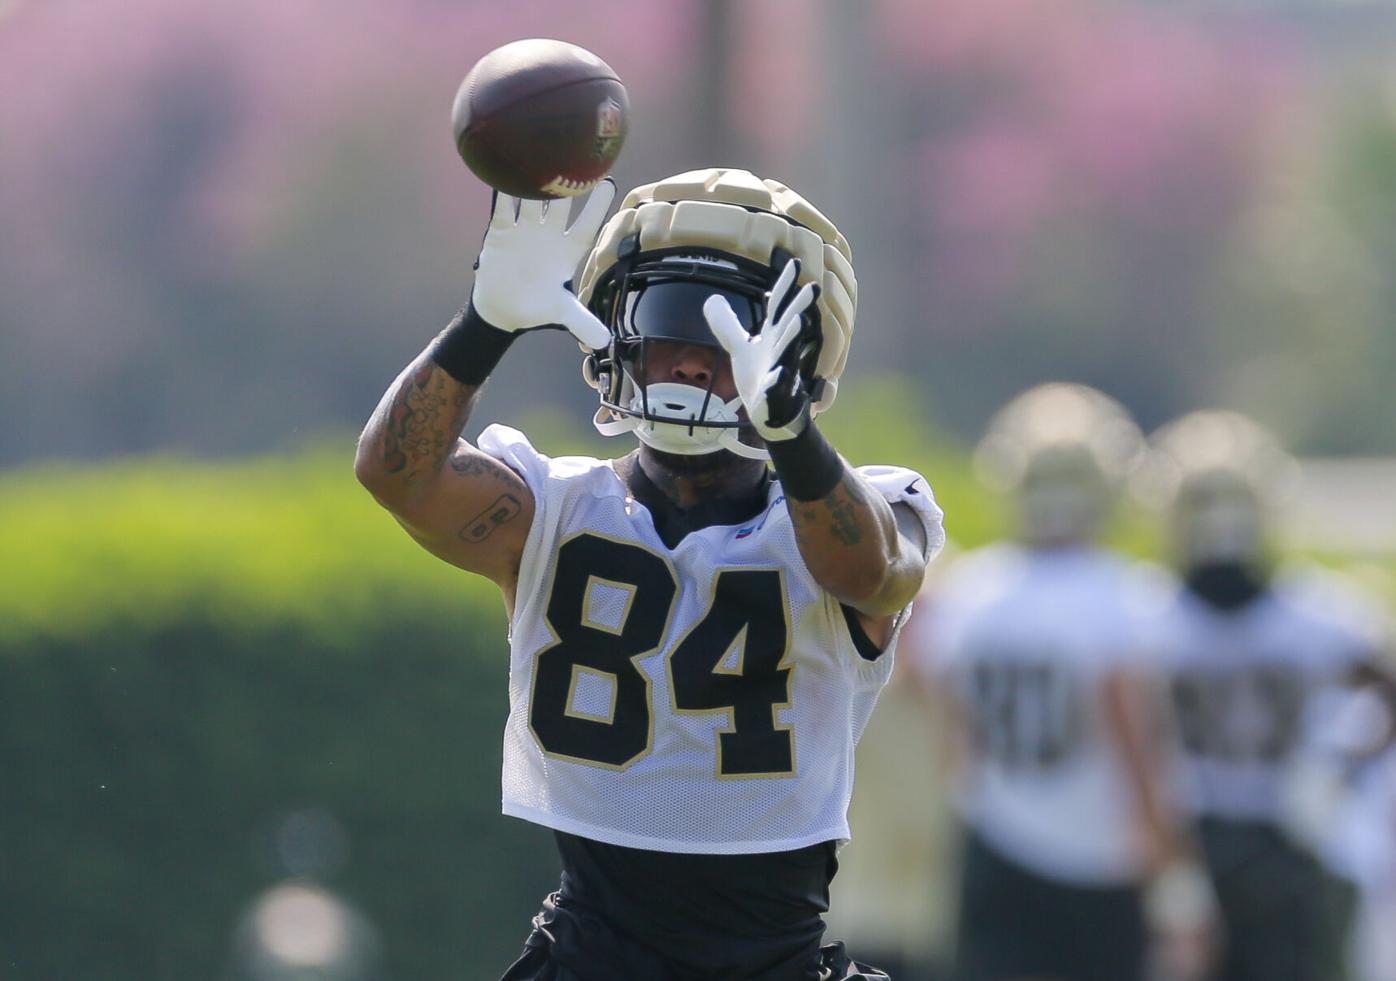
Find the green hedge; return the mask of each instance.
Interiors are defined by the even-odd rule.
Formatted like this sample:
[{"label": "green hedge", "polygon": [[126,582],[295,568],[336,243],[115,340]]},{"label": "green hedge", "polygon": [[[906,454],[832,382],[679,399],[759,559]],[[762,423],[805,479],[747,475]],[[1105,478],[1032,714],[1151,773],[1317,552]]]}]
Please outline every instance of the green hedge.
[{"label": "green hedge", "polygon": [[221,466],[150,460],[33,470],[0,479],[0,769],[5,786],[0,818],[0,978],[174,981],[222,976],[234,927],[245,906],[279,875],[256,848],[269,820],[293,807],[323,807],[340,819],[351,837],[351,859],[330,883],[380,927],[392,978],[485,977],[515,956],[540,896],[555,885],[556,868],[547,834],[498,815],[500,736],[507,708],[505,618],[496,590],[423,554],[355,484],[350,472],[352,441],[288,458]]},{"label": "green hedge", "polygon": [[236,634],[290,621],[327,638],[350,640],[360,625],[372,622],[388,608],[424,614],[464,603],[477,609],[495,594],[490,585],[457,573],[423,555],[356,485],[351,475],[352,441],[291,456],[225,465],[196,464],[161,458],[134,459],[97,467],[53,466],[27,470],[0,480],[0,540],[5,546],[4,590],[0,597],[0,641],[19,642],[38,636],[71,640],[86,638],[116,621],[135,631],[195,615],[213,626]]}]

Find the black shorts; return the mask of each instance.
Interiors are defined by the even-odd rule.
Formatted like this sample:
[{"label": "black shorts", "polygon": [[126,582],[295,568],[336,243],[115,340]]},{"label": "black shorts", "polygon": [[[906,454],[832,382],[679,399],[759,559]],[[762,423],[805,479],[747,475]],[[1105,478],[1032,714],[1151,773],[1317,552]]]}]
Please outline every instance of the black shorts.
[{"label": "black shorts", "polygon": [[1347,904],[1342,901],[1340,884],[1329,877],[1314,857],[1296,845],[1271,824],[1204,819],[1199,824],[1199,834],[1224,921],[1226,938],[1221,968],[1216,981],[1329,981],[1340,976]]},{"label": "black shorts", "polygon": [[960,981],[999,981],[1026,977],[1073,981],[1137,981],[1143,976],[1148,944],[1139,890],[1133,887],[1084,887],[1041,877],[995,852],[975,834],[968,831],[963,849],[955,977]]},{"label": "black shorts", "polygon": [[[525,943],[524,953],[504,974],[500,981],[891,981],[885,973],[850,960],[841,943],[824,945],[810,964],[770,964],[753,972],[734,975],[729,967],[715,962],[711,970],[673,964],[659,952],[634,939],[617,933],[597,911],[582,908],[555,893],[546,898],[543,909],[534,920],[534,929]],[[582,945],[573,942],[578,931],[587,934],[586,949],[606,951],[598,960],[594,954],[589,963],[579,963],[568,956],[568,951]]]}]

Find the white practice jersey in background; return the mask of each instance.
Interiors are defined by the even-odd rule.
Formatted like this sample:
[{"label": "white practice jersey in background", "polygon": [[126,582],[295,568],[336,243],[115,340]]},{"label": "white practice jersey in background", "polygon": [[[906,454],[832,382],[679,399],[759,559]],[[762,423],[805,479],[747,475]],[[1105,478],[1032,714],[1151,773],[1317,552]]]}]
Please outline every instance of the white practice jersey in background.
[{"label": "white practice jersey in background", "polygon": [[1396,749],[1388,748],[1380,758],[1369,761],[1360,773],[1327,829],[1329,840],[1322,843],[1328,864],[1359,888],[1359,900],[1351,943],[1353,981],[1391,981],[1396,978],[1396,871]]},{"label": "white practice jersey in background", "polygon": [[[771,484],[766,510],[742,526],[711,526],[688,534],[671,550],[660,540],[647,508],[637,503],[608,460],[542,456],[516,431],[496,424],[481,433],[479,448],[519,472],[533,493],[536,511],[522,558],[511,630],[510,706],[504,744],[503,812],[587,838],[622,846],[687,853],[750,853],[786,850],[849,836],[846,813],[852,787],[854,748],[893,664],[892,650],[869,662],[856,651],[840,604],[816,583],[802,561],[778,481]],[[866,467],[859,470],[888,500],[910,504],[925,523],[932,550],[942,543],[941,515],[923,478],[899,467]]]},{"label": "white practice jersey in background", "polygon": [[1354,664],[1371,656],[1379,642],[1380,622],[1373,609],[1330,574],[1308,571],[1281,575],[1264,595],[1237,611],[1220,611],[1181,587],[1168,605],[1157,627],[1157,646],[1169,678],[1183,748],[1179,790],[1184,804],[1197,815],[1236,820],[1282,822],[1287,772],[1313,723],[1308,717],[1314,698],[1339,681]]},{"label": "white practice jersey in background", "polygon": [[1107,672],[1142,660],[1141,624],[1163,594],[1156,578],[1107,551],[1088,547],[1036,551],[1005,542],[966,554],[947,571],[929,598],[923,599],[910,645],[920,669],[955,696],[966,716],[972,743],[959,802],[966,820],[996,851],[1042,876],[1081,885],[1112,885],[1134,880],[1140,872],[1131,787],[1103,716],[1101,690]]}]

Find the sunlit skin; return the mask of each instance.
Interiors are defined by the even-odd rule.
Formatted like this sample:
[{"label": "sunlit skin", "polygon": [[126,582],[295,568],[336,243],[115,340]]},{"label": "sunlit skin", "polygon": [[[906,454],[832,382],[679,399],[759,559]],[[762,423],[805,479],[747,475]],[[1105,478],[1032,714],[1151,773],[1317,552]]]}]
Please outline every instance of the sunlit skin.
[{"label": "sunlit skin", "polygon": [[738,394],[727,354],[712,347],[697,344],[658,340],[647,342],[644,384],[666,381],[687,384],[706,389],[716,373],[716,381],[713,385],[714,394],[728,402]]}]

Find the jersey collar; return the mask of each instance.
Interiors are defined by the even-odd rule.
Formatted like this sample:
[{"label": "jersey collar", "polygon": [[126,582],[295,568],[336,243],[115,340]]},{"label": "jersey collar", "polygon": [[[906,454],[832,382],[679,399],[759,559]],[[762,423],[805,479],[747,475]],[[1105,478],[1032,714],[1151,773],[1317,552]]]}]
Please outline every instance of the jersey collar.
[{"label": "jersey collar", "polygon": [[633,454],[626,461],[622,476],[633,498],[650,513],[655,530],[667,548],[674,549],[687,534],[713,526],[740,525],[760,515],[766,508],[772,479],[769,469],[749,492],[737,496],[727,495],[686,509],[678,506],[650,479]]}]

